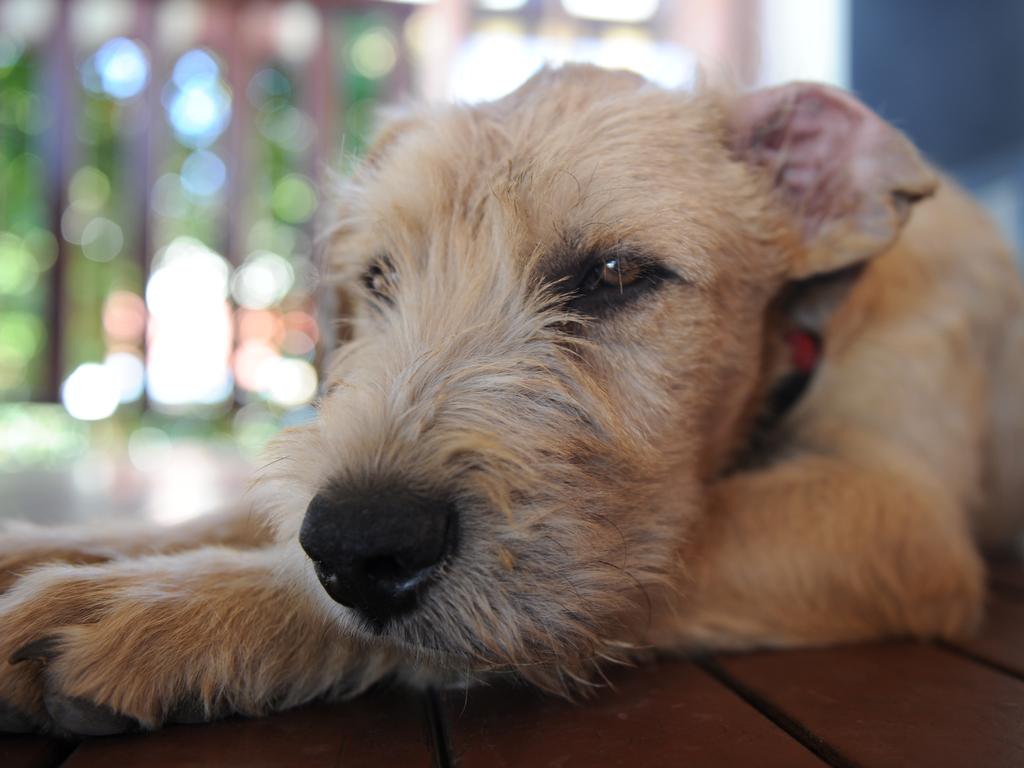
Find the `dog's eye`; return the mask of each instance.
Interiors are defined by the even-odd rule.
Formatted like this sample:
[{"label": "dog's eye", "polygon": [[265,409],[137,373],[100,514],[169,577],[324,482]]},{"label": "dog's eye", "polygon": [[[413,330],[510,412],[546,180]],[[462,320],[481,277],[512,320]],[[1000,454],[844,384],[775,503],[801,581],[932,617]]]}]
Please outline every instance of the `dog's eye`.
[{"label": "dog's eye", "polygon": [[375,264],[367,270],[364,276],[364,283],[370,292],[379,298],[384,298],[387,290],[388,284],[387,278],[383,270],[380,266]]},{"label": "dog's eye", "polygon": [[593,267],[581,287],[584,291],[590,292],[602,288],[615,288],[624,289],[636,283],[642,276],[641,266],[635,262],[616,256],[604,259],[600,264]]},{"label": "dog's eye", "polygon": [[392,300],[392,296],[397,280],[397,274],[387,256],[381,256],[363,273],[361,280],[364,286],[375,299],[390,304]]},{"label": "dog's eye", "polygon": [[626,254],[601,255],[589,264],[585,272],[575,280],[575,286],[569,286],[567,308],[582,314],[598,315],[630,302],[657,286],[674,274],[656,262],[643,257]]}]

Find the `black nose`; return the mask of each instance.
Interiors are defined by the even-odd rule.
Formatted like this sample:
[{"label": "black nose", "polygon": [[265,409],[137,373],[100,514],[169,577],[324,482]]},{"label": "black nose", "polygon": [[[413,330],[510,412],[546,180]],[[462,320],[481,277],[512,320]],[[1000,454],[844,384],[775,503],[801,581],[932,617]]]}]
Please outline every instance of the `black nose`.
[{"label": "black nose", "polygon": [[439,567],[454,549],[457,533],[457,516],[453,502],[405,488],[363,489],[333,486],[314,497],[308,507],[300,530],[299,543],[313,561],[317,576],[330,596],[339,603],[357,610],[373,623],[380,625],[389,619],[414,609],[436,575]]}]

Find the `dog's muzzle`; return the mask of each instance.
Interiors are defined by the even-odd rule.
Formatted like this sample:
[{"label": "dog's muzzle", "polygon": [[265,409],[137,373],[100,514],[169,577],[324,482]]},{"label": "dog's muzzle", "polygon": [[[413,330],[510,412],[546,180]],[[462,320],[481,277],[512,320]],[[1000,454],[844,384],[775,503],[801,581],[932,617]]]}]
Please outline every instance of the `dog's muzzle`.
[{"label": "dog's muzzle", "polygon": [[406,488],[360,489],[332,485],[313,498],[307,509],[299,535],[300,544],[313,562],[317,576],[327,592],[336,602],[356,610],[378,629],[391,619],[415,609],[427,590],[436,579],[440,566],[453,555],[457,537],[457,511],[453,502]]}]

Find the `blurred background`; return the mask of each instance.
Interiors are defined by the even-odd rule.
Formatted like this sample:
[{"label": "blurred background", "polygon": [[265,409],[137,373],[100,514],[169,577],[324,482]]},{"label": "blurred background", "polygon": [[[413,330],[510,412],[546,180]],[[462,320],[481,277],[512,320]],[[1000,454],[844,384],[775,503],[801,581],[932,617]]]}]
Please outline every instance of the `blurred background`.
[{"label": "blurred background", "polygon": [[316,314],[318,204],[333,172],[346,170],[364,149],[378,104],[409,99],[474,101],[502,96],[545,63],[579,60],[632,69],[667,86],[687,88],[702,68],[748,88],[795,79],[822,80],[853,89],[981,197],[1010,238],[1022,241],[1024,165],[1024,48],[1024,4],[1013,0],[961,2],[861,0],[441,0],[415,3],[362,0],[0,0],[0,514],[49,520],[143,509],[157,521],[175,523],[238,492],[247,467],[278,428],[311,418],[319,355],[332,330]]}]

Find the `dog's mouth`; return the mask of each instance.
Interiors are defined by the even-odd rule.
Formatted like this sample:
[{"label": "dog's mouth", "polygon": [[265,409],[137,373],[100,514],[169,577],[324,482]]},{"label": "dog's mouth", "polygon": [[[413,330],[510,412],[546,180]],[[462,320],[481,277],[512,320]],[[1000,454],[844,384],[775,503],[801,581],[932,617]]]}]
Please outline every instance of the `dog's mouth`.
[{"label": "dog's mouth", "polygon": [[[428,593],[439,582],[443,582],[444,570],[448,563],[446,559],[432,567],[418,570],[410,576],[408,567],[386,563],[377,564],[374,569],[380,572],[372,590],[360,592],[338,585],[338,577],[319,561],[313,561],[314,572],[326,591],[335,601],[349,609],[358,630],[368,635],[379,637],[393,634],[405,626],[414,625],[420,620],[419,615]],[[344,598],[339,600],[338,593],[344,594]]]}]

